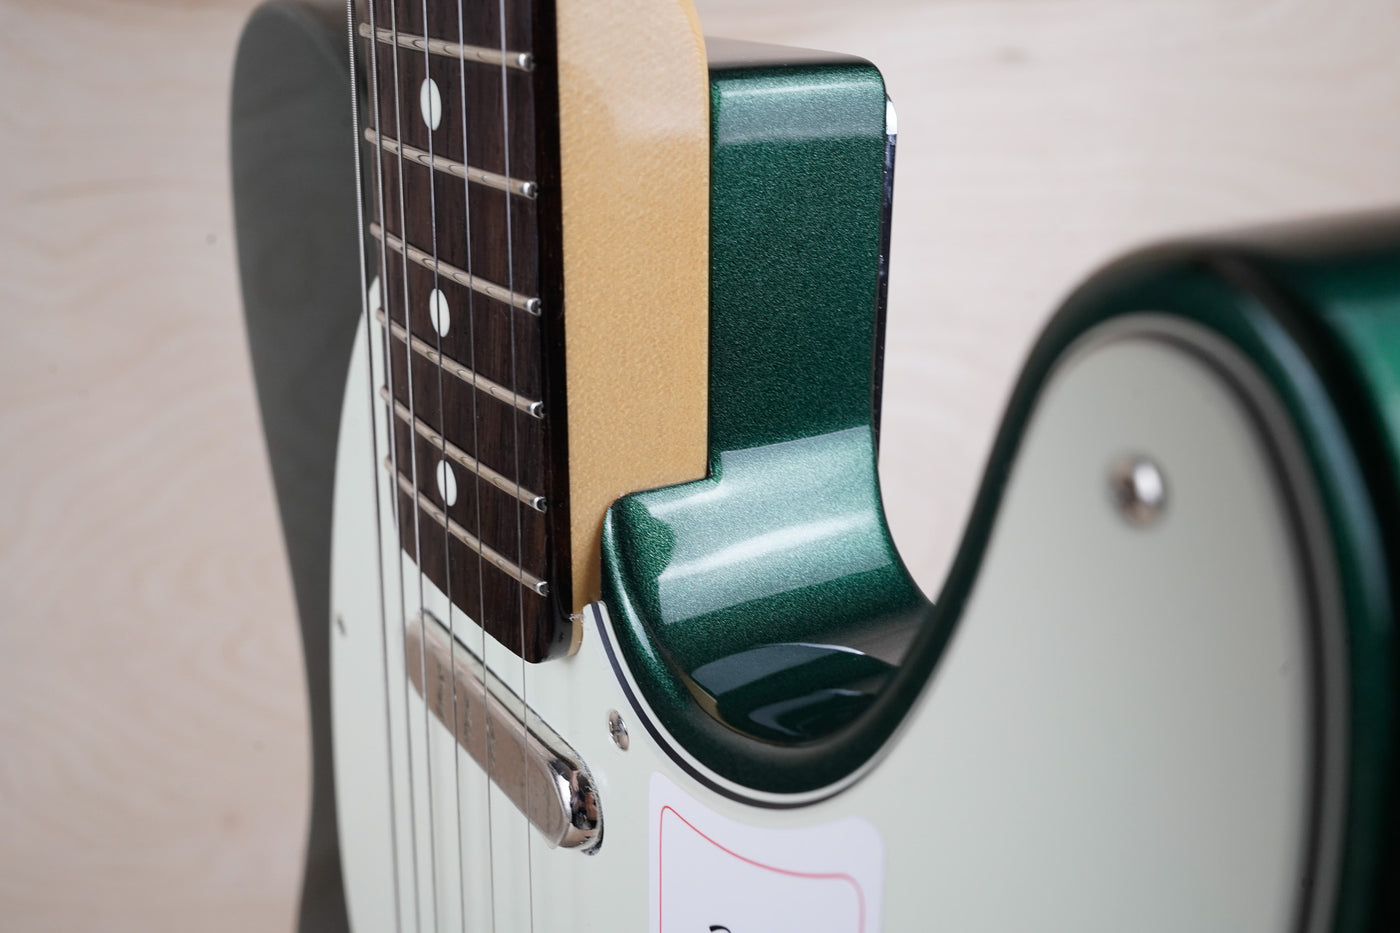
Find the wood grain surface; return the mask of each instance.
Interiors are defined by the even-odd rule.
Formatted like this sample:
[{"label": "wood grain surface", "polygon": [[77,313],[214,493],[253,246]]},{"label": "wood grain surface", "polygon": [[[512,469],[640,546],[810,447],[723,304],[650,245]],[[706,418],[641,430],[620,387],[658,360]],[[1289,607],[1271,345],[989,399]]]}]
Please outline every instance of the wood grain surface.
[{"label": "wood grain surface", "polygon": [[[373,263],[386,316],[419,339],[428,353],[410,352],[407,340],[387,344],[388,383],[409,417],[395,422],[392,468],[407,488],[398,498],[400,541],[431,582],[510,650],[532,661],[566,652],[572,642],[567,453],[564,368],[558,117],[553,8],[525,0],[467,6],[473,15],[461,16],[456,2],[397,1],[356,7],[357,31],[371,22],[390,36],[418,35],[531,54],[537,63],[530,71],[399,47],[395,41],[357,39],[359,60],[371,63],[366,112],[375,132],[435,158],[443,158],[534,185],[539,194],[529,197],[468,181],[381,149],[370,179],[369,216],[396,240],[385,237]],[[414,418],[504,479],[550,503],[544,514],[473,472],[447,466],[458,479],[450,502],[437,487],[443,445],[414,431]],[[430,356],[441,352],[498,386],[499,396],[440,369]],[[439,120],[431,128],[424,118],[419,89],[441,88]],[[430,312],[432,294],[441,294],[449,330],[440,335]],[[435,271],[438,262],[467,273],[464,281]],[[544,405],[543,418],[526,413],[533,400]]]},{"label": "wood grain surface", "polygon": [[575,610],[601,593],[601,534],[605,510],[622,492],[679,483],[705,475],[708,449],[709,99],[700,28],[689,0],[611,0],[605,8],[593,0],[558,0],[566,320],[608,322],[604,327],[566,327],[571,539]]},{"label": "wood grain surface", "polygon": [[[0,0],[0,320],[0,928],[7,930],[287,930],[293,921],[309,774],[298,642],[251,386],[230,241],[225,117],[233,48],[249,0]],[[881,64],[899,110],[901,131],[881,470],[895,536],[921,585],[937,592],[1018,362],[1061,295],[1110,254],[1162,235],[1400,202],[1400,7],[1391,0],[868,0],[700,0],[708,33],[852,51]]]}]

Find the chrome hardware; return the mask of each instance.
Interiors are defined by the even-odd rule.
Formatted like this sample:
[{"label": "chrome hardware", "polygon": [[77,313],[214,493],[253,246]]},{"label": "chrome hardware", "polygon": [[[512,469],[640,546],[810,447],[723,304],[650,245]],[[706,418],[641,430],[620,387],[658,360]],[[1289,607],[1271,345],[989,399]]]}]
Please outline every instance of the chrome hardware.
[{"label": "chrome hardware", "polygon": [[541,315],[541,303],[539,298],[520,295],[505,287],[465,271],[438,259],[411,244],[406,243],[397,236],[384,230],[378,222],[372,222],[369,226],[369,233],[377,240],[381,240],[386,248],[425,268],[451,280],[464,287],[537,316]]},{"label": "chrome hardware", "polygon": [[609,712],[608,721],[609,732],[614,743],[620,750],[626,751],[630,744],[629,734],[624,721],[618,711],[614,710]]},{"label": "chrome hardware", "polygon": [[424,421],[414,416],[408,408],[392,396],[387,387],[380,385],[378,394],[386,404],[392,403],[396,415],[403,424],[412,424],[416,432],[451,460],[470,472],[475,474],[501,491],[513,496],[540,513],[547,511],[547,500],[492,469],[447,440]]},{"label": "chrome hardware", "polygon": [[358,30],[360,36],[367,38],[372,36],[382,43],[396,45],[400,48],[427,52],[445,57],[488,64],[504,65],[526,72],[533,71],[535,62],[532,55],[527,52],[502,51],[496,49],[455,43],[445,40],[410,34],[387,28],[372,29],[368,23],[361,23]]},{"label": "chrome hardware", "polygon": [[[576,753],[469,651],[457,642],[435,618],[426,614],[410,622],[405,634],[406,669],[411,682],[438,720],[454,733],[459,745],[475,760],[552,847],[571,848],[591,853],[597,850],[602,838],[601,812],[593,778]],[[424,673],[430,688],[425,694],[423,687]]]},{"label": "chrome hardware", "polygon": [[1144,457],[1134,455],[1124,458],[1116,463],[1110,471],[1110,489],[1113,500],[1121,514],[1133,525],[1146,526],[1159,518],[1166,505],[1167,493],[1165,478],[1157,465]]},{"label": "chrome hardware", "polygon": [[363,133],[367,141],[381,147],[385,152],[445,174],[534,200],[538,194],[538,186],[535,182],[519,180],[464,164],[381,135],[374,128],[366,128]]},{"label": "chrome hardware", "polygon": [[376,321],[382,326],[388,327],[394,339],[401,343],[407,342],[414,351],[446,373],[506,404],[512,405],[532,417],[542,420],[545,416],[543,403],[529,398],[476,373],[464,365],[443,354],[421,338],[409,334],[403,325],[395,321],[389,321],[382,307],[374,312]]}]

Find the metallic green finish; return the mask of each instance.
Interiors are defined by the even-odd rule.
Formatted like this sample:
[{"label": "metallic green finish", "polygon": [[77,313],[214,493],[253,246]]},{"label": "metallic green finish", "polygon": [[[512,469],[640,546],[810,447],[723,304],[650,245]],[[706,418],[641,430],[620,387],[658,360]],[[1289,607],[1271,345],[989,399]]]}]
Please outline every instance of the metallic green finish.
[{"label": "metallic green finish", "polygon": [[1276,236],[1256,248],[1244,247],[1249,259],[1274,286],[1264,300],[1299,320],[1309,339],[1309,352],[1339,412],[1362,475],[1331,504],[1335,524],[1370,506],[1369,522],[1356,522],[1349,540],[1339,535],[1349,619],[1350,764],[1348,813],[1342,880],[1335,931],[1392,930],[1400,926],[1400,633],[1395,585],[1400,581],[1400,212],[1320,225]]},{"label": "metallic green finish", "polygon": [[624,497],[611,512],[614,528],[621,536],[616,556],[619,569],[629,577],[630,604],[643,615],[681,668],[688,671],[719,658],[773,641],[823,641],[836,631],[849,639],[855,626],[902,621],[920,602],[886,532],[876,484],[873,447],[868,426],[739,451],[720,451],[711,477],[698,482]]},{"label": "metallic green finish", "polygon": [[[623,498],[610,511],[604,530],[604,590],[620,652],[648,702],[674,738],[713,772],[756,790],[783,793],[820,790],[853,773],[889,739],[930,677],[972,593],[1024,430],[1057,363],[1079,337],[1113,318],[1149,311],[1196,323],[1226,340],[1250,359],[1292,417],[1325,509],[1345,620],[1346,797],[1341,869],[1333,931],[1396,929],[1400,902],[1400,650],[1395,585],[1400,579],[1400,215],[1350,222],[1322,232],[1171,245],[1133,255],[1096,274],[1067,301],[1040,338],[1013,393],[959,552],[935,606],[922,602],[890,546],[880,514],[868,425],[844,423],[857,391],[851,353],[834,337],[844,326],[817,300],[808,319],[784,302],[800,288],[794,276],[840,289],[858,280],[842,256],[872,257],[863,239],[807,268],[802,262],[822,252],[785,232],[796,225],[774,207],[822,215],[801,229],[840,239],[863,227],[820,212],[828,193],[808,161],[773,156],[773,163],[801,169],[800,181],[763,175],[764,156],[796,143],[788,122],[787,136],[761,140],[726,134],[724,82],[741,77],[718,74],[716,83],[715,223],[713,476],[703,482]],[[913,639],[898,666],[888,670],[863,655],[845,663],[836,647],[881,626],[909,628]],[[834,696],[842,699],[796,726],[770,714],[785,701],[805,699],[817,709]],[[816,112],[798,93],[787,94],[796,112]],[[829,646],[814,652],[797,644],[813,640]],[[800,343],[806,359],[784,356]],[[840,372],[811,376],[831,364]],[[754,79],[778,80],[755,68]]]},{"label": "metallic green finish", "polygon": [[861,715],[895,672],[892,665],[868,655],[835,646],[783,642],[733,653],[689,672],[698,689],[715,698],[714,716],[735,728],[761,739],[792,742],[814,739]]},{"label": "metallic green finish", "polygon": [[886,99],[881,75],[869,64],[842,64],[712,71],[712,133],[711,274],[711,351],[710,436],[712,466],[721,452],[746,449],[870,425],[874,321],[883,197]]},{"label": "metallic green finish", "polygon": [[[812,61],[785,66],[744,62],[711,68],[712,154],[710,476],[698,482],[624,497],[610,510],[605,527],[605,598],[633,653],[651,652],[650,701],[701,706],[739,733],[762,740],[810,740],[831,732],[863,713],[894,668],[848,648],[803,647],[911,625],[927,605],[893,549],[880,501],[872,423],[878,265],[884,201],[887,97],[876,69],[857,60]],[[791,694],[795,675],[805,689]]]}]

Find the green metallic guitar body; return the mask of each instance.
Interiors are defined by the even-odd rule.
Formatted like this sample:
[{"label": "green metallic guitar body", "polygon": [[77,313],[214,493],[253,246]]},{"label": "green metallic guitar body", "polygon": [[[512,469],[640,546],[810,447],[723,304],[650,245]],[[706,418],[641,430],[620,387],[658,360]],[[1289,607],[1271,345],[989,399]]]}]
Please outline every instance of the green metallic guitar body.
[{"label": "green metallic guitar body", "polygon": [[[605,600],[633,661],[657,673],[653,700],[678,714],[700,695],[710,697],[710,722],[698,719],[685,744],[715,742],[713,753],[744,768],[764,790],[807,790],[836,776],[810,759],[810,743],[861,715],[881,690],[927,609],[926,602],[901,562],[886,527],[876,468],[876,414],[894,141],[892,113],[879,72],[863,61],[735,43],[711,43],[712,203],[710,476],[693,484],[631,495],[615,504],[604,527]],[[755,648],[776,666],[772,676],[733,695],[707,691],[694,677],[725,676],[725,657],[753,664]],[[752,712],[795,697],[808,700],[786,706],[781,722],[759,723]],[[882,646],[857,653],[795,646],[834,643]],[[740,765],[748,735],[757,758]],[[682,670],[688,683],[665,676],[665,670]]]},{"label": "green metallic guitar body", "polygon": [[[577,655],[507,673],[494,695],[540,743],[563,742],[593,791],[588,855],[542,840],[535,811],[476,769],[460,735],[412,690],[391,642],[360,637],[378,626],[364,572],[382,542],[371,477],[350,471],[377,442],[362,401],[376,372],[367,347],[348,353],[360,306],[298,303],[295,284],[311,262],[326,279],[353,281],[360,261],[354,230],[333,230],[336,248],[281,268],[265,246],[278,217],[328,211],[328,195],[278,178],[257,147],[290,136],[234,129],[241,254],[259,391],[303,618],[316,731],[316,816],[302,929],[406,929],[769,929],[1127,929],[1383,931],[1400,924],[1400,653],[1396,635],[1400,548],[1400,215],[1157,247],[1097,272],[1053,317],[1023,368],[953,568],[935,599],[924,596],[904,568],[885,523],[876,458],[894,144],[893,116],[877,69],[843,56],[711,42],[712,152],[709,476],[690,484],[632,493],[611,506],[603,532],[603,586]],[[284,6],[262,14],[240,54],[239,93],[277,96],[258,43],[332,44]],[[299,392],[321,437],[340,424],[340,462],[299,445],[282,403]],[[448,664],[475,664],[469,620],[459,615]],[[404,614],[447,618],[452,608],[431,590]],[[334,505],[296,479],[336,471]],[[382,670],[394,705],[363,696]],[[304,112],[285,121],[315,142]],[[346,384],[348,402],[342,414],[329,400]],[[393,784],[406,747],[409,781]]]},{"label": "green metallic guitar body", "polygon": [[[835,61],[779,69],[726,62],[714,72],[711,476],[699,483],[627,496],[611,509],[605,531],[605,596],[621,651],[649,705],[675,740],[718,775],[765,792],[812,792],[857,771],[896,732],[958,625],[996,518],[1003,487],[1046,379],[1079,339],[1118,318],[1149,311],[1194,325],[1235,347],[1278,395],[1299,433],[1324,506],[1344,611],[1345,725],[1333,725],[1347,735],[1346,835],[1336,929],[1383,929],[1397,884],[1397,653],[1393,583],[1400,575],[1400,216],[1382,215],[1148,250],[1102,271],[1070,299],[1039,340],[1015,392],[962,548],[940,598],[925,601],[898,560],[884,521],[875,466],[882,286],[881,191],[884,91],[877,74],[862,64]],[[762,676],[726,677],[727,668],[757,666]]]}]

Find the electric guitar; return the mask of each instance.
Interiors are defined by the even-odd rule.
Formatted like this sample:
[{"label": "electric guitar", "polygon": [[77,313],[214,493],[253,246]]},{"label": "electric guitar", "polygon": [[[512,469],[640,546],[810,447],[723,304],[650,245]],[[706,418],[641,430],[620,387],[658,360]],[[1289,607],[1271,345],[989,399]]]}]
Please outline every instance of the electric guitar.
[{"label": "electric guitar", "polygon": [[896,123],[879,71],[854,57],[703,39],[688,0],[357,0],[349,11],[280,2],[261,8],[244,34],[234,88],[234,182],[248,332],[303,627],[312,714],[315,778],[302,930],[793,931],[1027,930],[1356,931],[1398,928],[1396,583],[1400,580],[1400,217],[1379,216],[1266,234],[1170,244],[1132,255],[1091,277],[1055,315],[1024,365],[949,579],[931,600],[909,578],[887,530],[875,467]]}]

